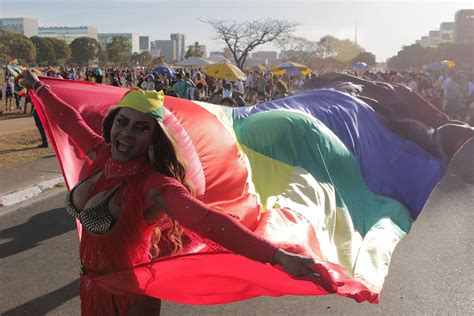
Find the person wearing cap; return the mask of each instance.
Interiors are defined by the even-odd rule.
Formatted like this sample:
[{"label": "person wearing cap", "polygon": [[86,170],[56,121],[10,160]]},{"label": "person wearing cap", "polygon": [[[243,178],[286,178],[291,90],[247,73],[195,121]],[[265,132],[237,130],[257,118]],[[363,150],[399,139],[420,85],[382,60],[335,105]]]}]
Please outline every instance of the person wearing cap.
[{"label": "person wearing cap", "polygon": [[[19,77],[21,84],[29,90],[33,90],[44,106],[48,116],[57,119],[64,132],[69,135],[92,162],[78,183],[69,193],[66,200],[66,209],[70,215],[79,220],[83,226],[80,244],[81,276],[80,283],[81,310],[83,315],[159,315],[161,300],[140,295],[116,295],[108,292],[95,283],[91,277],[119,271],[148,262],[164,250],[179,252],[182,246],[181,235],[184,228],[217,243],[231,251],[264,263],[277,264],[288,273],[311,279],[320,277],[310,269],[314,262],[312,258],[289,253],[277,247],[249,230],[232,217],[209,207],[194,197],[192,184],[188,180],[185,165],[180,158],[174,138],[163,123],[165,114],[164,101],[166,97],[162,92],[146,91],[136,88],[127,91],[117,105],[112,107],[104,119],[102,135],[96,134],[86,123],[77,110],[62,100],[31,71],[25,70]],[[160,249],[159,242],[163,233],[160,229],[163,223],[169,223],[169,230],[165,236],[172,249]]]}]

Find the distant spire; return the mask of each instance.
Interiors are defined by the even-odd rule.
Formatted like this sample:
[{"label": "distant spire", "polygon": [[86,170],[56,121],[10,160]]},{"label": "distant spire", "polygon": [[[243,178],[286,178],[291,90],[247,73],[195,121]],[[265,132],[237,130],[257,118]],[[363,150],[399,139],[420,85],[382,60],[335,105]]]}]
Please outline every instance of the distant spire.
[{"label": "distant spire", "polygon": [[355,27],[355,38],[354,41],[356,45],[357,43],[357,31],[358,23],[357,25],[357,20],[356,18]]}]

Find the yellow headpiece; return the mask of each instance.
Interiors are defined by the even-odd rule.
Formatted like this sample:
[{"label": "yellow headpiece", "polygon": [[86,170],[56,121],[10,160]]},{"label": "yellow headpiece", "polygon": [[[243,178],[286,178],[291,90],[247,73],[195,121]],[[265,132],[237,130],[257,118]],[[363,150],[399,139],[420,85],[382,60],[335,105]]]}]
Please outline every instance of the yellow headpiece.
[{"label": "yellow headpiece", "polygon": [[131,108],[138,111],[146,114],[158,120],[163,121],[164,117],[164,95],[163,91],[150,91],[142,90],[138,88],[133,88],[126,92],[117,105],[117,107],[124,107]]}]

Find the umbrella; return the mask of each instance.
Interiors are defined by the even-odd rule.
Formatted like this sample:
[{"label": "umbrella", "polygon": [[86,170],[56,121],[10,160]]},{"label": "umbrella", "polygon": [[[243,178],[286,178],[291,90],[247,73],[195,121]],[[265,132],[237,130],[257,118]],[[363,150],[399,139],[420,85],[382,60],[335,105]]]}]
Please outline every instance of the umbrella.
[{"label": "umbrella", "polygon": [[424,68],[424,69],[429,70],[440,70],[447,69],[455,67],[455,63],[453,61],[449,60],[445,60],[441,61],[435,62],[425,65]]},{"label": "umbrella", "polygon": [[356,62],[352,64],[352,67],[355,69],[365,69],[369,66],[366,63],[362,62],[358,61],[360,62]]},{"label": "umbrella", "polygon": [[204,66],[212,64],[213,62],[202,58],[196,57],[193,57],[186,59],[177,63],[177,65],[182,66]]},{"label": "umbrella", "polygon": [[164,74],[171,77],[175,75],[175,71],[172,69],[168,67],[164,66],[160,66],[153,69],[154,74],[155,73],[160,74]]},{"label": "umbrella", "polygon": [[221,79],[232,80],[232,81],[237,80],[245,80],[246,78],[245,74],[237,67],[231,64],[225,63],[214,63],[216,64],[209,65],[203,68],[203,70],[208,76]]},{"label": "umbrella", "polygon": [[301,71],[304,71],[308,69],[308,67],[304,65],[297,63],[293,62],[289,61],[291,62],[286,62],[281,64],[278,66],[277,67],[278,69],[283,70],[291,69],[295,69],[295,68]]}]

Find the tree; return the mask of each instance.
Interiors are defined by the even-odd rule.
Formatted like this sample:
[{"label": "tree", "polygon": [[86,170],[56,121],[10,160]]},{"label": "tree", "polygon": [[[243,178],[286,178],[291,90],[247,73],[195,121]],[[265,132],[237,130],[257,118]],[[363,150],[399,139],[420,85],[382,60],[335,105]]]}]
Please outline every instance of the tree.
[{"label": "tree", "polygon": [[342,40],[330,35],[327,35],[320,39],[319,46],[320,50],[320,54],[323,58],[330,57],[334,57],[338,60],[347,63],[351,62],[358,54],[364,51],[363,48],[358,45],[350,40]]},{"label": "tree", "polygon": [[242,70],[249,53],[259,46],[277,40],[290,32],[294,31],[298,23],[272,19],[264,20],[255,20],[243,22],[214,20],[215,19],[209,19],[203,22],[210,25],[214,30],[216,34],[216,38],[224,41],[231,52],[237,66]]},{"label": "tree", "polygon": [[131,61],[132,65],[138,65],[147,67],[152,66],[152,57],[148,51],[144,51],[140,53],[133,53],[131,57]]},{"label": "tree", "polygon": [[71,62],[77,64],[81,66],[87,66],[93,61],[97,60],[100,49],[100,45],[95,39],[88,37],[80,37],[73,40],[69,46],[71,50]]},{"label": "tree", "polygon": [[353,59],[351,63],[358,62],[362,62],[366,63],[369,66],[375,66],[376,64],[376,56],[373,54],[369,52],[362,52],[358,54],[356,58]]},{"label": "tree", "polygon": [[36,59],[36,63],[42,66],[52,65],[56,65],[56,56],[53,44],[48,38],[44,38],[36,36],[31,37],[31,39],[36,48],[37,54]]},{"label": "tree", "polygon": [[69,59],[71,55],[71,51],[65,40],[57,38],[48,38],[54,50],[56,58],[56,62],[62,64],[66,63],[66,59],[67,61]]},{"label": "tree", "polygon": [[5,57],[9,58],[11,57],[15,57],[28,64],[34,64],[36,57],[36,49],[31,40],[22,35],[17,34],[3,30],[0,30],[0,44],[4,47],[5,53]]},{"label": "tree", "polygon": [[277,43],[281,50],[282,55],[285,56],[285,59],[300,63],[309,66],[314,56],[317,54],[318,46],[317,42],[311,41],[305,38],[291,35],[283,38],[283,37],[277,40]]},{"label": "tree", "polygon": [[132,55],[131,51],[132,47],[130,41],[126,37],[120,36],[113,36],[111,42],[106,45],[107,60],[114,65],[126,65],[130,63],[130,59]]},{"label": "tree", "polygon": [[186,59],[192,57],[203,57],[204,53],[204,52],[201,51],[200,47],[199,42],[196,41],[191,47],[190,45],[188,49],[186,52],[185,57]]}]

